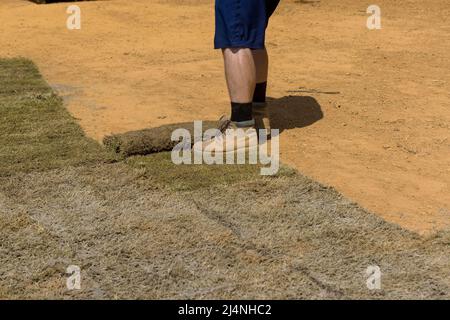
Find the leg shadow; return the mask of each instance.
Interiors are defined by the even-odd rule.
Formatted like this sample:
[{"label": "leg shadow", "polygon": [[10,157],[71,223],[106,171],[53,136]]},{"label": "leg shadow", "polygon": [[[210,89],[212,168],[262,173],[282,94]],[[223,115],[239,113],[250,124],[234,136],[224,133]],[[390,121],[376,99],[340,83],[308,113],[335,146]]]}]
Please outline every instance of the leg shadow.
[{"label": "leg shadow", "polygon": [[286,96],[284,97],[275,99],[273,98],[268,98],[270,110],[270,115],[271,127],[275,129],[279,129],[280,133],[287,129],[300,128],[308,126],[322,119],[323,117],[323,113],[319,104],[316,99],[310,96]]}]

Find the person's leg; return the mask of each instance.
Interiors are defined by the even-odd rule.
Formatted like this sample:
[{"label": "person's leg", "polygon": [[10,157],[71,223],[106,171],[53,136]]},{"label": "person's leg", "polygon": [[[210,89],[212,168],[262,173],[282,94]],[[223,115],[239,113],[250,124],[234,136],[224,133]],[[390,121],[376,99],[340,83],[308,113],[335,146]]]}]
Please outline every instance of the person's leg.
[{"label": "person's leg", "polygon": [[[211,146],[219,145],[225,148],[221,150],[228,152],[228,145],[224,146],[224,135],[230,134],[231,129],[239,128],[244,129],[246,133],[252,133],[256,136],[252,109],[254,104],[253,100],[257,81],[267,77],[264,67],[256,69],[254,51],[262,49],[262,53],[256,53],[259,65],[264,61],[264,57],[259,55],[264,54],[265,31],[270,13],[267,9],[266,0],[216,0],[215,6],[216,28],[214,43],[215,49],[222,49],[224,61],[225,76],[231,103],[231,118],[222,117],[218,127],[223,134],[206,141],[200,141],[194,144],[194,151],[205,151]],[[250,146],[247,140],[243,148],[258,147],[253,144],[253,140]],[[237,146],[230,146],[235,150],[242,147],[237,141]]]},{"label": "person's leg", "polygon": [[[223,116],[219,121],[219,125],[220,135],[212,137],[212,139],[195,143],[193,148],[195,153],[203,153],[212,154],[216,152],[232,152],[242,149],[254,148],[258,146],[251,143],[256,140],[256,134],[252,112],[253,101],[252,101],[255,89],[256,79],[256,69],[251,48],[223,48],[222,50],[224,63],[225,77],[228,89],[231,106],[231,117]],[[235,137],[236,129],[241,129],[245,134],[240,137]],[[227,139],[235,142],[231,144],[227,143]],[[252,135],[255,139],[251,140]]]},{"label": "person's leg", "polygon": [[223,52],[225,75],[231,103],[231,120],[246,127],[252,120],[252,100],[255,88],[256,80],[256,73],[255,64],[251,50],[247,48],[225,48]]},{"label": "person's leg", "polygon": [[[253,99],[253,103],[252,107],[255,126],[258,129],[266,129],[266,133],[270,138],[270,125],[269,110],[266,101],[266,97],[269,61],[266,47],[262,48],[264,49],[254,50],[253,53],[256,69],[256,84]],[[266,18],[266,23],[265,27],[267,28],[270,18],[279,4],[280,0],[265,0]]]},{"label": "person's leg", "polygon": [[268,54],[266,48],[262,49],[260,49],[252,50],[253,57],[256,69],[256,83],[262,83],[267,81],[268,75]]},{"label": "person's leg", "polygon": [[256,70],[256,83],[255,90],[253,96],[253,102],[261,103],[266,101],[266,91],[268,75],[268,64],[269,64],[267,51],[264,47],[264,49],[253,50],[252,52]]},{"label": "person's leg", "polygon": [[253,55],[255,63],[256,71],[256,83],[254,92],[252,100],[252,112],[255,123],[256,130],[266,129],[266,133],[270,138],[270,122],[267,104],[266,103],[266,96],[268,73],[268,69],[269,61],[267,51],[264,47],[264,49],[256,50],[253,51]]},{"label": "person's leg", "polygon": [[231,101],[239,103],[245,103],[252,102],[253,93],[255,88],[256,81],[256,71],[255,64],[252,53],[252,50],[247,48],[228,48],[223,50],[225,74],[227,84]]}]

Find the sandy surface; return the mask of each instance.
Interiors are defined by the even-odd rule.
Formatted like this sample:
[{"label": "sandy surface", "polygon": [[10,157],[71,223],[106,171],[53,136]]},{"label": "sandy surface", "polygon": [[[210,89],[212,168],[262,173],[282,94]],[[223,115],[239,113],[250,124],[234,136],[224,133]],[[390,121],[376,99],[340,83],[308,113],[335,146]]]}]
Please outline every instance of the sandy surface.
[{"label": "sandy surface", "polygon": [[[450,224],[450,26],[448,22],[450,7],[447,0],[394,2],[381,0],[376,3],[382,8],[383,30],[370,31],[365,27],[367,2],[363,1],[338,0],[318,1],[307,4],[284,0],[271,23],[267,43],[272,55],[270,96],[274,98],[274,121],[281,130],[282,160],[320,182],[332,185],[345,195],[389,221],[418,232],[447,228]],[[82,11],[82,30],[66,30],[66,8],[70,4],[36,5],[24,0],[1,0],[0,7],[2,33],[0,40],[0,57],[25,56],[35,61],[48,81],[66,100],[67,106],[90,137],[100,140],[104,135],[171,123],[202,119],[213,120],[229,110],[220,53],[212,50],[213,24],[213,4],[207,0],[175,1],[124,0],[78,3]]]}]

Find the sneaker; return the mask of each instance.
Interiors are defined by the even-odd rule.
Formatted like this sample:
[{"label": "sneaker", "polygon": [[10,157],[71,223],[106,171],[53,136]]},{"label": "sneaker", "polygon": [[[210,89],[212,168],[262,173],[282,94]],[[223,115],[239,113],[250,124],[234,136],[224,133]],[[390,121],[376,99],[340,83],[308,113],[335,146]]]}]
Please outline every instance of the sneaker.
[{"label": "sneaker", "polygon": [[259,133],[259,130],[264,129],[266,130],[267,138],[268,139],[270,139],[271,130],[268,106],[267,102],[254,102],[252,106],[253,113],[253,117],[255,121],[255,127]]},{"label": "sneaker", "polygon": [[258,137],[254,125],[254,120],[243,122],[233,122],[226,116],[222,116],[219,121],[219,125],[215,135],[206,138],[202,141],[196,142],[193,147],[194,153],[200,153],[204,154],[207,153],[210,155],[217,153],[225,154],[239,152],[244,152],[252,150],[257,150],[258,146]]}]

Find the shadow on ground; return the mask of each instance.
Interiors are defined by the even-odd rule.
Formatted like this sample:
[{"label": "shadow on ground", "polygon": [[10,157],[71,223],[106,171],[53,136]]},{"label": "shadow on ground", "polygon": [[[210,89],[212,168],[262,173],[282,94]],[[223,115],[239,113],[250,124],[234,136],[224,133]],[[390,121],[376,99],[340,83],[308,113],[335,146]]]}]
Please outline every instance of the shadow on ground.
[{"label": "shadow on ground", "polygon": [[[0,298],[108,298],[261,299],[368,298],[423,299],[450,298],[450,258],[448,254],[450,234],[445,232],[424,238],[382,220],[344,198],[333,189],[319,184],[285,167],[274,177],[261,177],[257,167],[246,165],[235,166],[173,165],[169,153],[130,157],[123,161],[114,161],[101,146],[87,139],[42,79],[32,63],[24,59],[0,60],[0,264]],[[77,264],[81,270],[81,290],[69,291],[66,287],[66,267]],[[370,290],[366,287],[368,266],[380,266],[382,274],[380,290]]]},{"label": "shadow on ground", "polygon": [[293,95],[280,98],[267,98],[270,102],[270,119],[272,128],[277,128],[281,132],[287,129],[302,128],[313,124],[323,118],[323,113],[319,104],[316,99],[310,96],[291,96]]}]

